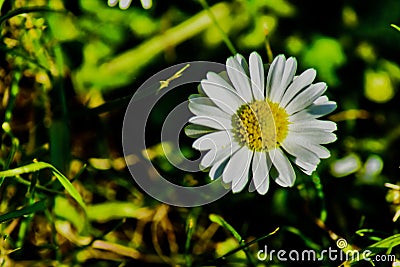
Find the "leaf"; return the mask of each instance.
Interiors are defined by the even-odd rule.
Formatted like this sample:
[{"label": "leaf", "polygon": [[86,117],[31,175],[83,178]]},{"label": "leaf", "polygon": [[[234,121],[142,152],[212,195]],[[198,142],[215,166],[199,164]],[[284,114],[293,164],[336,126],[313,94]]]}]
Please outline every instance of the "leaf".
[{"label": "leaf", "polygon": [[0,223],[2,223],[6,221],[24,216],[30,214],[45,210],[43,209],[46,209],[46,202],[45,200],[41,200],[31,205],[25,207],[19,210],[12,211],[2,215],[0,215]]},{"label": "leaf", "polygon": [[22,14],[36,12],[61,12],[63,11],[47,8],[49,7],[43,6],[39,6],[35,7],[24,7],[13,10],[0,17],[0,25],[5,21],[15,16]]},{"label": "leaf", "polygon": [[92,205],[87,207],[87,213],[89,220],[100,221],[107,221],[116,219],[129,218],[134,218],[139,219],[147,217],[153,214],[155,212],[150,208],[143,207],[139,207],[131,202],[118,202],[116,201],[112,202],[108,202]]},{"label": "leaf", "polygon": [[400,234],[396,234],[394,235],[377,242],[367,248],[386,248],[389,250],[390,250],[396,246],[400,245]]},{"label": "leaf", "polygon": [[247,243],[243,243],[243,244],[227,253],[220,257],[216,259],[217,262],[220,258],[221,259],[225,258],[241,250],[243,250],[250,246],[251,245],[260,241],[276,233],[279,229],[279,227],[272,231],[272,232],[265,235],[259,238],[253,240]]},{"label": "leaf", "polygon": [[389,25],[397,30],[400,31],[400,27],[394,24]]},{"label": "leaf", "polygon": [[141,253],[140,252],[133,248],[114,243],[106,241],[100,240],[95,240],[92,245],[93,248],[112,252],[117,254],[135,259],[139,259],[141,255]]},{"label": "leaf", "polygon": [[[246,259],[246,255],[242,246],[241,249],[237,250],[237,241],[232,237],[230,237],[225,240],[216,244],[215,251],[216,256],[219,258],[222,256],[227,257],[226,255],[231,252],[235,250],[235,255],[233,261],[245,261]],[[229,256],[233,254],[228,255]]]},{"label": "leaf", "polygon": [[[316,251],[321,251],[321,246],[313,241],[312,239],[304,234],[298,229],[294,227],[288,226],[284,228],[285,230],[298,236],[302,239],[306,246]],[[320,257],[319,253],[318,256],[319,257]]]},{"label": "leaf", "polygon": [[223,228],[227,230],[240,242],[243,240],[239,233],[227,222],[220,216],[215,214],[211,214],[210,213],[209,218],[211,221],[216,223],[223,227]]},{"label": "leaf", "polygon": [[386,254],[390,254],[393,248],[399,245],[400,245],[400,234],[396,234],[394,235],[389,237],[375,243],[360,251],[357,258],[352,260],[347,261],[348,264],[352,265],[362,260],[364,260],[371,261],[375,255],[381,253],[386,250]]},{"label": "leaf", "polygon": [[186,232],[185,253],[186,266],[192,266],[192,260],[190,250],[191,243],[193,235],[195,231],[198,218],[198,217],[202,210],[201,208],[194,208],[189,214],[186,221]]},{"label": "leaf", "polygon": [[72,243],[78,246],[86,246],[90,244],[92,240],[92,236],[83,236],[78,234],[75,229],[72,228],[70,222],[62,220],[56,220],[54,225],[55,225],[56,232],[61,235],[67,239]]},{"label": "leaf", "polygon": [[248,251],[248,245],[245,244],[244,241],[238,232],[228,223],[220,216],[215,214],[210,214],[209,216],[210,220],[220,225],[224,228],[229,231],[238,242],[240,246],[240,249],[236,249],[232,250],[235,252],[230,251],[222,257],[227,257],[225,256],[230,255],[242,250],[245,254],[249,263],[252,266],[254,266],[253,258],[251,254]]},{"label": "leaf", "polygon": [[86,213],[86,206],[80,194],[67,178],[53,166],[51,164],[44,162],[35,162],[30,164],[13,169],[6,170],[0,172],[0,177],[12,177],[20,175],[26,173],[31,173],[36,172],[43,169],[51,169],[52,172],[61,184],[65,189],[77,202],[82,208]]},{"label": "leaf", "polygon": [[185,245],[185,250],[187,254],[189,251],[191,238],[192,238],[196,226],[196,222],[197,218],[191,214],[190,214],[186,222],[186,231],[187,235]]},{"label": "leaf", "polygon": [[70,201],[66,198],[61,196],[56,196],[54,200],[54,210],[53,208],[54,213],[57,217],[61,219],[66,220],[69,222],[77,229],[78,233],[84,234],[86,230],[89,230],[86,228],[85,220]]},{"label": "leaf", "polygon": [[210,133],[216,131],[212,129],[204,126],[194,124],[190,124],[184,128],[185,134],[189,137],[193,138],[197,138],[205,134]]}]

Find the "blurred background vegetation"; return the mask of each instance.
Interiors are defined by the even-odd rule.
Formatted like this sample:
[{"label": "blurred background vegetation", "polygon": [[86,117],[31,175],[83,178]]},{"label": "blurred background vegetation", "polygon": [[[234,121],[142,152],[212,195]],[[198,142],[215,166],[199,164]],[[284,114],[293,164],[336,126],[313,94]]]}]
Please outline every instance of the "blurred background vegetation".
[{"label": "blurred background vegetation", "polygon": [[[400,33],[391,24],[400,24],[400,4],[398,0],[366,1],[345,0],[339,1],[246,0],[226,1],[197,0],[183,1],[133,1],[130,7],[109,6],[106,0],[1,0],[0,85],[1,146],[0,153],[0,226],[0,266],[294,266],[294,262],[260,261],[256,258],[257,251],[267,245],[269,249],[314,249],[318,251],[336,246],[338,237],[345,238],[352,249],[371,249],[374,253],[399,255],[396,246],[400,243],[398,218],[400,214],[400,124],[398,91],[400,79]],[[338,109],[328,118],[338,123],[338,141],[328,146],[333,156],[320,164],[316,174],[310,177],[298,173],[295,188],[280,188],[274,184],[265,196],[245,192],[227,195],[215,202],[199,208],[177,208],[160,203],[148,196],[135,184],[126,167],[121,145],[122,121],[129,99],[143,82],[157,72],[174,64],[190,61],[206,60],[223,63],[235,51],[247,56],[257,50],[267,63],[269,53],[296,56],[300,71],[311,67],[317,70],[317,80],[328,83],[328,97],[338,103]],[[172,108],[197,90],[197,84],[166,95],[151,115],[148,127],[148,150],[152,160],[162,173],[180,183],[194,185],[208,183],[207,173],[190,174],[178,171],[168,162],[160,146],[160,130],[164,119]],[[189,158],[199,157],[191,147],[192,140],[181,134],[181,148]],[[343,262],[326,260],[318,263],[306,262],[306,266],[339,266]],[[346,262],[342,265],[372,266],[371,262]],[[391,262],[375,263],[375,266],[399,266]]]}]

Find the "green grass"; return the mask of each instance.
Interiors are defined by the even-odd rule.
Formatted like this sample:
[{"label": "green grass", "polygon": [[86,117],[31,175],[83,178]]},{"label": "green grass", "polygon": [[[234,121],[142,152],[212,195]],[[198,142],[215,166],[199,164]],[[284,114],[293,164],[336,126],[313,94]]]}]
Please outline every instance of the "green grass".
[{"label": "green grass", "polygon": [[[400,208],[399,166],[400,122],[398,111],[400,76],[399,46],[400,42],[398,4],[395,0],[381,2],[364,1],[362,7],[353,1],[314,3],[282,0],[278,1],[153,1],[152,7],[145,11],[137,0],[126,10],[108,6],[106,0],[76,1],[51,0],[35,1],[1,1],[0,86],[1,145],[0,150],[0,266],[293,266],[276,258],[263,261],[257,258],[258,252],[266,246],[271,250],[315,250],[322,260],[307,266],[384,266],[372,258],[376,255],[393,255],[398,258],[399,235],[398,216]],[[299,72],[311,67],[317,70],[317,81],[328,81],[328,97],[339,104],[336,113],[327,118],[338,124],[338,140],[328,146],[332,157],[323,161],[311,177],[298,172],[295,187],[282,189],[273,182],[266,196],[244,191],[238,194],[229,193],[220,199],[203,207],[187,208],[170,206],[159,202],[146,194],[133,180],[127,168],[121,145],[121,132],[124,113],[130,99],[140,85],[158,71],[179,63],[194,61],[213,61],[225,64],[226,58],[239,51],[245,58],[253,51],[257,51],[266,63],[281,53],[297,57]],[[166,94],[167,101],[157,104],[146,129],[149,147],[158,147],[162,121],[171,108],[196,93],[198,84],[188,84],[186,90]],[[172,180],[194,185],[210,181],[207,172],[192,173],[179,171],[169,163],[162,149],[153,149],[153,164]],[[371,251],[371,260],[331,260],[320,251],[330,248],[338,249],[336,243],[342,237],[349,245],[342,250]],[[185,128],[186,135],[194,137],[207,133],[209,129],[190,125]],[[193,139],[182,137],[180,150],[196,155],[191,147]],[[133,155],[128,160],[133,164],[140,164],[141,155]],[[185,77],[184,69],[173,78]]]}]

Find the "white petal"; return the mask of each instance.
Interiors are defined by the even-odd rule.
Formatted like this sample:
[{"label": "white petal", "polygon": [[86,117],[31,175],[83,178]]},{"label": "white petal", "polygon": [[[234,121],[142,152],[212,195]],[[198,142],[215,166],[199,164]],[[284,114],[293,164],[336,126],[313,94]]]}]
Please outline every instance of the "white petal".
[{"label": "white petal", "polygon": [[207,153],[202,160],[200,164],[201,165],[200,167],[208,168],[209,167],[215,163],[225,159],[229,156],[233,155],[237,151],[239,150],[240,146],[235,142],[234,142],[230,144],[222,147],[217,147],[216,150],[212,150]]},{"label": "white petal", "polygon": [[202,159],[200,164],[200,168],[204,169],[209,167],[218,162],[227,158],[237,151],[237,149],[233,151],[233,147],[227,147],[229,146],[226,147],[219,150],[212,150],[208,151]]},{"label": "white petal", "polygon": [[303,89],[308,86],[312,83],[316,76],[316,71],[313,69],[309,69],[305,71],[299,76],[294,78],[292,83],[288,88],[282,98],[280,102],[281,107],[286,107],[289,102]]},{"label": "white petal", "polygon": [[308,144],[307,147],[320,158],[325,159],[330,157],[330,151],[326,148],[318,144]]},{"label": "white petal", "polygon": [[[315,102],[305,109],[298,112],[292,115],[293,121],[297,120],[310,119],[318,118],[320,117],[328,114],[335,110],[337,106],[336,102],[332,101],[328,101],[328,99],[326,96],[322,96],[313,101]],[[319,100],[322,99],[327,100],[323,102]]]},{"label": "white petal", "polygon": [[281,82],[281,89],[286,90],[286,89],[293,80],[297,67],[297,62],[295,58],[291,57],[290,58],[286,60],[285,67]]},{"label": "white petal", "polygon": [[194,141],[192,147],[196,149],[201,151],[210,149],[214,149],[220,148],[225,146],[233,141],[230,131],[218,131],[216,132],[210,133],[202,136]]},{"label": "white petal", "polygon": [[305,162],[300,159],[296,158],[294,161],[295,163],[305,174],[309,175],[313,174],[311,173],[316,170],[317,166],[317,164],[313,164],[306,162]]},{"label": "white petal", "polygon": [[206,80],[201,80],[201,84],[204,91],[211,100],[222,110],[227,113],[231,115],[235,113],[240,106],[244,104],[244,103],[241,99],[236,92],[227,89],[225,85],[213,82]]},{"label": "white petal", "polygon": [[150,9],[152,6],[152,0],[141,0],[142,5],[144,9]]},{"label": "white petal", "polygon": [[264,69],[262,60],[259,54],[255,52],[252,52],[250,56],[249,62],[250,66],[250,71],[251,83],[253,95],[255,100],[264,100],[265,98],[264,91]]},{"label": "white petal", "polygon": [[223,171],[226,166],[227,162],[226,161],[228,157],[227,155],[227,157],[220,160],[221,161],[216,161],[211,168],[209,172],[209,175],[212,180],[216,179],[222,176]]},{"label": "white petal", "polygon": [[218,84],[227,89],[231,91],[235,91],[235,90],[229,82],[223,78],[221,74],[217,74],[213,72],[208,72],[207,75],[207,80],[208,80],[213,83]]},{"label": "white petal", "polygon": [[221,130],[228,130],[232,129],[231,120],[229,119],[220,118],[218,117],[214,118],[206,116],[196,116],[189,119],[190,124],[191,123],[209,127],[214,129]]},{"label": "white petal", "polygon": [[211,166],[214,162],[216,158],[216,150],[209,150],[202,159],[200,163],[200,169],[205,169]]},{"label": "white petal", "polygon": [[306,112],[306,110],[302,110],[302,111],[296,113],[289,116],[289,121],[292,123],[300,122],[305,121],[311,121],[315,119],[312,116]]},{"label": "white petal", "polygon": [[216,153],[214,161],[213,160],[213,165],[210,170],[209,173],[210,178],[215,179],[221,176],[225,167],[227,163],[227,159],[230,155],[231,156],[237,152],[241,147],[240,147],[235,141],[228,146],[216,151]]},{"label": "white petal", "polygon": [[329,158],[330,154],[329,150],[315,143],[314,144],[315,140],[309,139],[305,139],[298,135],[291,135],[289,134],[282,144],[282,145],[287,152],[295,157],[294,162],[307,174],[311,174],[316,168],[320,161],[320,158]]},{"label": "white petal", "polygon": [[230,85],[233,90],[234,90],[233,87],[233,85],[226,71],[223,71],[217,74],[224,80],[224,81]]},{"label": "white petal", "polygon": [[325,92],[327,88],[326,84],[322,82],[311,85],[302,92],[295,97],[286,107],[286,112],[290,115],[295,113],[310,106],[313,102]]},{"label": "white petal", "polygon": [[121,9],[125,9],[129,8],[130,5],[132,0],[120,0],[119,3],[119,8]]},{"label": "white petal", "polygon": [[118,0],[108,0],[108,5],[112,7],[116,6],[118,2]]},{"label": "white petal", "polygon": [[232,191],[237,192],[241,191],[247,182],[248,181],[250,162],[251,164],[252,151],[245,146],[244,146],[232,156],[224,170],[222,177],[224,182],[228,183],[232,182]]},{"label": "white petal", "polygon": [[320,130],[310,130],[312,131],[292,132],[290,130],[286,138],[287,139],[292,139],[296,142],[301,144],[308,143],[322,144],[326,144],[334,142],[337,138],[335,134],[328,132]]},{"label": "white petal", "polygon": [[192,103],[204,105],[215,106],[214,102],[212,102],[210,98],[205,96],[206,95],[197,94],[193,94],[189,96],[189,103]]},{"label": "white petal", "polygon": [[325,95],[324,95],[320,97],[315,100],[313,104],[314,104],[318,105],[323,104],[329,101],[328,97]]},{"label": "white petal", "polygon": [[308,144],[303,144],[294,142],[290,139],[286,138],[284,142],[282,143],[282,147],[290,154],[295,157],[301,159],[302,161],[311,163],[317,165],[320,161],[320,160],[318,156],[313,152],[309,150],[306,146]]},{"label": "white petal", "polygon": [[329,121],[318,120],[314,119],[315,120],[308,120],[297,122],[296,122],[289,124],[289,129],[290,131],[301,132],[308,132],[316,130],[320,130],[328,132],[336,131],[337,127],[336,123]]},{"label": "white petal", "polygon": [[330,113],[335,110],[337,106],[336,102],[332,101],[329,101],[327,97],[326,96],[322,96],[318,98],[317,98],[311,106],[307,108],[307,112],[316,118],[323,116]]},{"label": "white petal", "polygon": [[252,95],[249,78],[246,74],[243,68],[235,58],[231,57],[227,60],[226,66],[228,75],[240,97],[242,98],[242,101],[247,102],[251,102],[252,100]]},{"label": "white petal", "polygon": [[271,100],[274,102],[280,102],[286,90],[289,85],[293,80],[295,72],[297,68],[297,61],[293,58],[291,57],[285,62],[284,69],[280,82],[279,86],[276,90],[272,91],[276,93],[272,97],[271,95]]},{"label": "white petal", "polygon": [[249,76],[249,67],[247,63],[245,58],[240,54],[236,54],[234,57],[236,60],[242,67],[247,76]]},{"label": "white petal", "polygon": [[284,154],[280,148],[278,148],[273,150],[269,152],[272,162],[279,174],[277,178],[275,180],[280,186],[284,187],[293,186],[296,176],[293,168],[287,157]]},{"label": "white petal", "polygon": [[266,89],[269,93],[268,98],[274,102],[275,102],[276,96],[280,95],[279,89],[280,91],[280,86],[285,65],[285,57],[282,55],[280,55],[275,58],[270,67],[268,74],[267,80]]},{"label": "white petal", "polygon": [[263,195],[268,191],[269,187],[269,171],[272,163],[267,154],[268,153],[262,152],[256,152],[255,151],[254,156],[252,163],[252,170],[253,176],[252,180],[255,188],[257,192]]},{"label": "white petal", "polygon": [[215,117],[227,119],[231,119],[231,115],[228,115],[228,114],[217,107],[215,106],[204,105],[195,103],[189,103],[189,105],[188,106],[190,111],[194,114],[198,116],[202,116]]},{"label": "white petal", "polygon": [[317,118],[321,116],[322,115],[314,115],[309,113],[307,108],[296,113],[289,116],[289,121],[292,123],[299,123],[309,121],[313,121],[317,119]]}]

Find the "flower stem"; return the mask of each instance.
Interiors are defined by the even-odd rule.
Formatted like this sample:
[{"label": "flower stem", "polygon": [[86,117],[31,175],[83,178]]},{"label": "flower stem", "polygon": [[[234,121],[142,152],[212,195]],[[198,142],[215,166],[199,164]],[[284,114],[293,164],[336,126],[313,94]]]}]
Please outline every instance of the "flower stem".
[{"label": "flower stem", "polygon": [[327,212],[324,197],[323,189],[320,178],[316,172],[314,172],[312,176],[312,180],[316,188],[319,199],[320,197],[321,203],[321,210],[319,219],[323,222],[325,223],[327,216]]},{"label": "flower stem", "polygon": [[204,10],[206,10],[209,16],[216,27],[220,33],[222,37],[224,42],[232,54],[235,55],[237,52],[234,46],[230,40],[228,36],[221,27],[218,22],[212,11],[211,11],[209,6],[206,0],[199,0],[200,3]]}]

